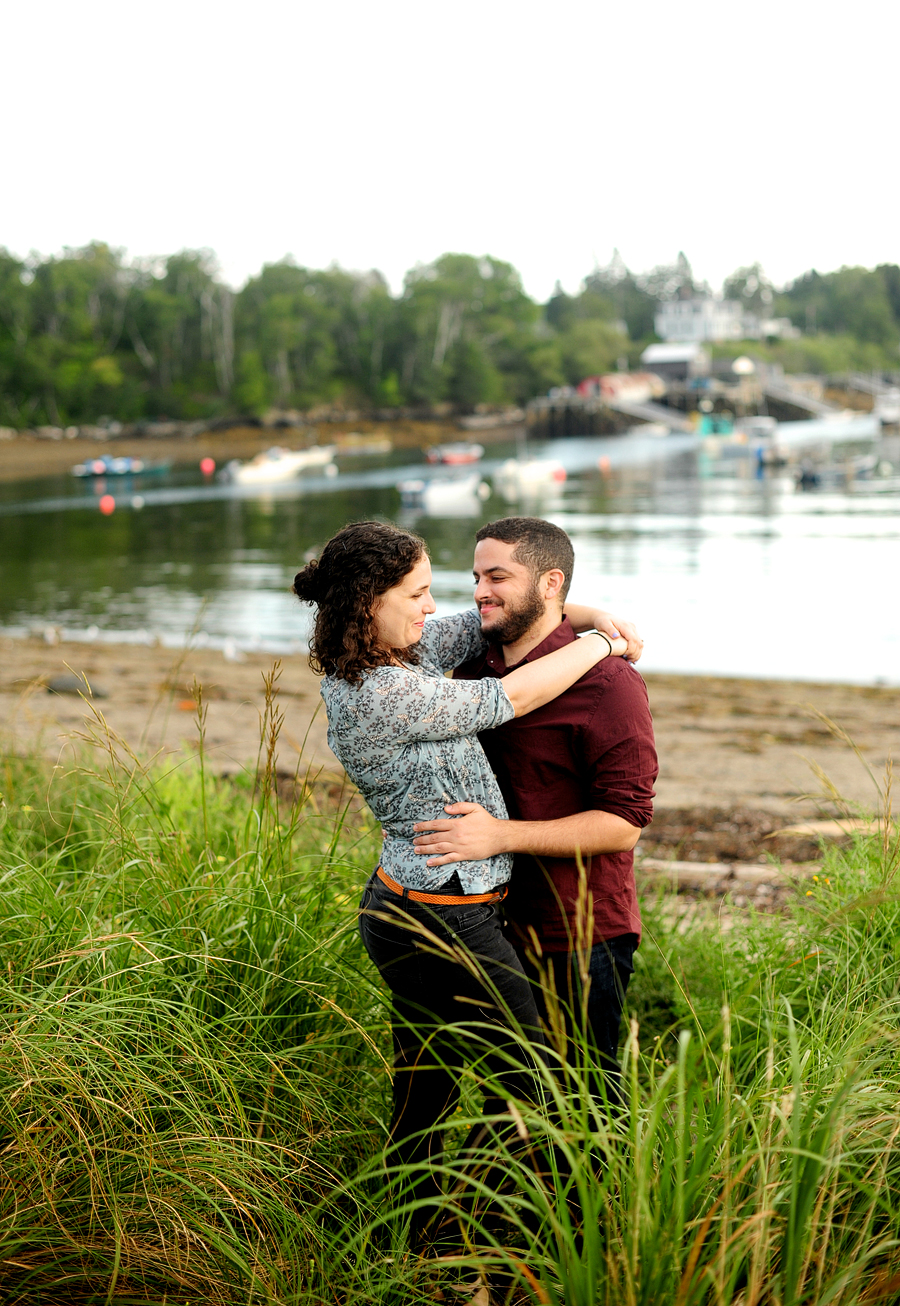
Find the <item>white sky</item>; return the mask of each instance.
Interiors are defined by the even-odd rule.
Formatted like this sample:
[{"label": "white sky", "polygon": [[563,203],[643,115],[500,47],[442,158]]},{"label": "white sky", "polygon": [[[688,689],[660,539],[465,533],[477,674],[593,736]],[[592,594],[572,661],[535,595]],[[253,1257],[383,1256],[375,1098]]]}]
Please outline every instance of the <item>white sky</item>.
[{"label": "white sky", "polygon": [[897,50],[900,7],[885,0],[857,0],[850,8],[831,0],[685,1],[491,0],[331,0],[157,0],[152,4],[105,0],[5,0],[0,242],[19,255],[102,239],[138,256],[211,246],[232,285],[288,253],[308,266],[378,267],[398,289],[405,269],[448,250],[493,254],[516,265],[530,294],[545,299],[558,277],[569,290],[617,245],[631,268],[641,270],[685,250],[699,275],[718,285],[734,267],[758,259],[777,283],[808,269],[900,260]]}]

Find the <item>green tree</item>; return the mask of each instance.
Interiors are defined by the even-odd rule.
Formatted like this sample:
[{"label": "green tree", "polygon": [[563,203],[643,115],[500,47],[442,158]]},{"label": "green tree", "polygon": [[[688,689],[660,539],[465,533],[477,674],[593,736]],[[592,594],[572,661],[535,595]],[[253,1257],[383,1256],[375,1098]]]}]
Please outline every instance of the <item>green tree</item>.
[{"label": "green tree", "polygon": [[875,270],[882,280],[895,324],[900,328],[900,266],[887,264],[881,264]]},{"label": "green tree", "polygon": [[28,389],[23,397],[30,421],[55,423],[89,420],[102,413],[132,415],[141,411],[141,386],[132,354],[123,337],[124,323],[135,292],[135,275],[124,264],[120,253],[99,242],[22,268],[18,277],[25,290],[24,298],[16,294],[10,307],[16,322],[15,333],[19,341],[20,385]]},{"label": "green tree", "polygon": [[[304,408],[319,402],[343,400],[352,404],[397,402],[395,321],[396,308],[383,277],[378,273],[352,274],[336,267],[316,272],[287,260],[266,266],[238,295],[236,310],[239,385],[238,401],[256,411],[269,404]],[[253,372],[252,403],[248,398],[248,369]],[[393,383],[385,379],[393,373]]]},{"label": "green tree", "polygon": [[602,276],[594,274],[584,280],[581,292],[574,296],[567,295],[558,284],[545,309],[546,321],[554,333],[554,341],[562,381],[575,386],[586,377],[613,370],[617,365],[617,360],[628,350],[628,339],[618,315],[615,299],[605,288]]},{"label": "green tree", "polygon": [[448,354],[445,381],[445,397],[463,410],[471,410],[480,403],[494,403],[502,401],[507,394],[503,376],[493,364],[482,342],[474,338],[459,337]]},{"label": "green tree", "polygon": [[545,316],[548,323],[556,330],[563,333],[577,322],[587,320],[596,320],[614,323],[619,317],[615,301],[603,288],[598,279],[589,278],[585,279],[581,292],[576,297],[565,294],[558,281],[553,295],[546,305]]},{"label": "green tree", "polygon": [[[367,401],[386,402],[396,386],[396,308],[385,280],[379,272],[351,273],[333,267],[317,275],[321,294],[333,313],[335,322],[336,370],[348,399],[354,403]],[[393,386],[384,379],[392,370],[394,377]]]},{"label": "green tree", "polygon": [[751,265],[739,268],[726,279],[723,286],[724,298],[740,302],[746,311],[761,317],[771,314],[775,296],[774,287],[765,274],[760,263],[756,262]]},{"label": "green tree", "polygon": [[568,330],[560,335],[558,342],[565,379],[570,385],[576,385],[587,377],[612,371],[616,369],[618,359],[627,352],[628,340],[616,324],[596,319],[588,319],[575,322]]},{"label": "green tree", "polygon": [[[460,376],[460,359],[466,358],[469,377],[465,389],[467,407],[479,402],[521,401],[533,395],[534,378],[547,361],[541,352],[540,309],[525,293],[518,274],[511,265],[494,258],[447,253],[432,264],[416,268],[407,275],[399,308],[400,374],[402,388],[414,402],[431,402],[451,398]],[[474,360],[478,352],[483,360],[478,365],[481,382],[475,384]]]},{"label": "green tree", "polygon": [[900,325],[895,317],[889,292],[890,279],[878,270],[873,271],[860,267],[843,267],[838,271],[823,275],[812,269],[786,288],[778,302],[779,310],[789,316],[796,325],[809,332],[823,332],[834,335],[846,334],[862,341],[887,346],[895,346],[900,336]]},{"label": "green tree", "polygon": [[34,277],[23,261],[16,258],[5,249],[0,249],[0,424],[25,425],[31,421],[40,400],[31,357],[32,322],[29,283]]},{"label": "green tree", "polygon": [[210,250],[186,251],[168,257],[159,273],[152,267],[143,269],[134,311],[126,314],[125,329],[148,382],[148,411],[186,417],[204,416],[220,411],[229,405],[234,378],[234,347],[231,292],[217,280],[217,266]]},{"label": "green tree", "polygon": [[680,250],[674,263],[657,265],[639,278],[640,287],[656,302],[680,299],[690,299],[697,295],[707,295],[711,293],[707,283],[696,281],[690,262],[682,250]]},{"label": "green tree", "polygon": [[269,406],[270,394],[269,380],[259,350],[248,347],[240,354],[237,365],[237,373],[234,391],[234,399],[239,412],[255,416],[261,416]]},{"label": "green tree", "polygon": [[615,306],[615,318],[625,323],[630,338],[633,342],[654,337],[654,317],[657,301],[644,285],[643,280],[628,269],[618,250],[614,250],[610,264],[595,269],[585,280],[585,289],[591,289],[601,294]]},{"label": "green tree", "polygon": [[[273,404],[282,407],[307,407],[324,399],[335,398],[341,389],[338,377],[338,317],[323,286],[322,275],[298,266],[289,260],[264,266],[259,276],[252,278],[238,295],[235,316],[239,374],[246,378],[248,368],[255,370],[254,409]],[[256,355],[264,373],[264,383],[254,360],[244,363],[247,354]],[[265,404],[260,402],[264,390]]]}]

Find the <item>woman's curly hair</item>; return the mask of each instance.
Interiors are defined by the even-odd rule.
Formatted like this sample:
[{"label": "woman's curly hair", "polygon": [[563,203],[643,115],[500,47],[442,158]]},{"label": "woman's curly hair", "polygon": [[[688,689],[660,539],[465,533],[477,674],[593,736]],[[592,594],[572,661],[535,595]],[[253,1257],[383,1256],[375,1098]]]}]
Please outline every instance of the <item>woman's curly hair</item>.
[{"label": "woman's curly hair", "polygon": [[414,534],[390,524],[366,521],[346,526],[327,542],[318,560],[313,560],[295,576],[292,590],[302,601],[318,605],[308,659],[313,670],[358,684],[365,670],[390,664],[397,655],[410,664],[417,661],[416,647],[404,650],[390,650],[378,647],[374,617],[375,600],[402,580],[428,552],[424,541]]}]

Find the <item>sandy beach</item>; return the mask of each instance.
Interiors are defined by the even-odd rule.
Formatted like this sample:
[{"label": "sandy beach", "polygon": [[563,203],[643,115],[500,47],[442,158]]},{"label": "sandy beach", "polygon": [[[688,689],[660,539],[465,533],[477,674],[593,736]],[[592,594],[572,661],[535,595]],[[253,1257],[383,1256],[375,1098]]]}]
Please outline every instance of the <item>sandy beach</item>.
[{"label": "sandy beach", "polygon": [[[874,807],[876,795],[869,775],[850,747],[832,734],[817,712],[831,719],[853,740],[878,778],[900,735],[900,690],[843,685],[646,674],[661,761],[656,818],[641,840],[643,853],[704,863],[765,861],[770,852],[801,864],[817,855],[814,837],[771,838],[780,829],[834,810],[813,796],[820,788],[810,764],[821,766],[844,797]],[[0,637],[0,726],[4,747],[23,752],[35,749],[65,766],[89,736],[102,740],[106,727],[143,757],[198,747],[194,683],[200,684],[207,711],[205,746],[209,766],[221,775],[257,766],[264,677],[276,662],[271,654],[246,654],[241,662],[228,661],[219,650],[76,643]],[[316,678],[303,658],[293,657],[282,662],[276,695],[285,720],[280,739],[279,770],[285,775],[317,773],[324,781],[341,775],[340,767],[328,748]],[[70,678],[60,694],[47,688],[57,677]]]}]

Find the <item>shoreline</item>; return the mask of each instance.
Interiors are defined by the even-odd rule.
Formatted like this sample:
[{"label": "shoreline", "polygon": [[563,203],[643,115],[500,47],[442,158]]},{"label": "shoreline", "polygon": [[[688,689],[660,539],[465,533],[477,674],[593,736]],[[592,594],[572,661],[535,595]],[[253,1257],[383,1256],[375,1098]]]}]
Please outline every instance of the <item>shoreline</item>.
[{"label": "shoreline", "polygon": [[[252,655],[271,659],[306,658],[306,647],[295,641],[243,644],[233,637],[203,636],[202,642],[185,644],[170,640],[166,634],[154,633],[141,628],[134,630],[107,630],[64,626],[49,620],[36,618],[25,625],[0,626],[0,640],[22,641],[35,640],[51,645],[117,648],[156,648],[175,656],[191,650],[220,653],[228,662]],[[646,668],[639,668],[645,680],[683,680],[741,682],[760,685],[789,685],[828,692],[843,689],[900,691],[900,678],[895,682],[884,679],[832,680],[783,675],[748,677],[737,672]]]},{"label": "shoreline", "polygon": [[[864,763],[828,728],[827,717],[850,737],[878,778],[900,733],[900,689],[658,673],[645,674],[660,760],[654,818],[637,845],[635,866],[642,893],[674,888],[680,897],[730,901],[738,909],[752,903],[760,911],[779,911],[804,880],[820,870],[821,833],[846,838],[832,819],[826,831],[808,825],[842,813],[823,793],[813,769],[819,768],[847,800],[870,812],[879,805]],[[256,775],[265,750],[259,744],[265,702],[263,679],[280,662],[276,704],[284,718],[277,749],[278,788],[284,798],[310,785],[325,810],[347,800],[347,778],[328,747],[318,681],[303,655],[225,652],[214,648],[173,649],[156,644],[50,643],[37,637],[13,638],[0,633],[0,753],[37,754],[58,767],[93,765],[89,752],[99,750],[105,770],[112,754],[132,752],[143,763],[197,754],[199,743],[196,685],[202,686],[205,767],[217,776]],[[48,691],[57,677],[66,677],[61,694]],[[89,701],[84,677],[95,695]]]},{"label": "shoreline", "polygon": [[114,436],[107,439],[86,438],[51,440],[24,433],[12,440],[0,441],[0,481],[7,482],[68,473],[73,465],[106,455],[140,457],[148,461],[171,461],[177,466],[196,464],[204,457],[213,457],[219,467],[232,458],[247,459],[275,445],[304,447],[312,443],[326,444],[351,432],[389,436],[396,448],[416,449],[451,440],[475,438],[482,444],[508,437],[511,428],[501,427],[471,433],[461,429],[455,419],[431,419],[365,420],[313,423],[308,427],[237,426],[176,436]]},{"label": "shoreline", "polygon": [[[280,661],[279,701],[286,718],[281,742],[282,770],[293,772],[298,764],[334,774],[341,769],[328,748],[317,680],[302,654],[199,647],[175,648],[149,642],[59,641],[0,633],[0,738],[18,751],[38,750],[48,756],[72,748],[72,738],[84,732],[85,718],[97,713],[131,746],[144,752],[172,753],[197,744],[193,682],[201,683],[208,708],[206,754],[211,765],[225,775],[254,765],[258,750],[263,674]],[[849,801],[871,807],[876,797],[870,778],[851,748],[830,732],[827,717],[857,745],[876,776],[880,776],[900,733],[900,687],[645,672],[654,719],[660,762],[657,809],[752,809],[785,818],[815,815],[823,804],[808,795],[818,789],[811,767],[820,766]],[[48,693],[48,682],[58,676],[86,676],[95,694],[93,706],[76,692]]]}]

